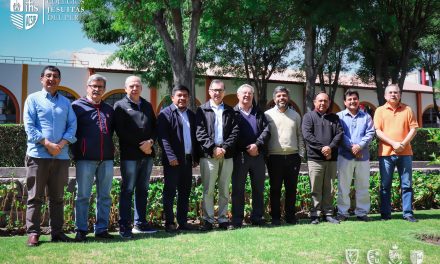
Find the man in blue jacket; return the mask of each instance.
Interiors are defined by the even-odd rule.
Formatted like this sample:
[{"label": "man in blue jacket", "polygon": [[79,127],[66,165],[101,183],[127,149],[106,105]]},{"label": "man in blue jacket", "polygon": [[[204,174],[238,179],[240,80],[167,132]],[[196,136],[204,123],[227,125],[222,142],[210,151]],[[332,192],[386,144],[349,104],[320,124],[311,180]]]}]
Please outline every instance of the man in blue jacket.
[{"label": "man in blue jacket", "polygon": [[86,241],[86,237],[88,229],[88,216],[92,186],[96,178],[97,201],[96,208],[96,219],[94,230],[96,238],[114,238],[108,233],[109,215],[112,200],[110,194],[112,185],[113,173],[114,148],[112,139],[113,133],[113,116],[114,110],[110,105],[102,101],[102,95],[104,94],[106,86],[106,78],[98,74],[95,74],[90,76],[87,82],[86,96],[73,102],[72,106],[77,118],[78,128],[76,133],[77,141],[72,147],[72,151],[76,165],[76,171],[77,191],[75,207],[76,241],[81,242]]},{"label": "man in blue jacket", "polygon": [[[191,230],[192,228],[187,222],[189,199],[192,183],[192,168],[198,165],[199,160],[197,152],[197,143],[195,135],[195,114],[191,110],[187,108],[189,101],[189,89],[182,85],[175,85],[172,90],[172,104],[161,111],[158,117],[158,142],[162,149],[162,162],[164,173],[163,205],[165,216],[165,231],[172,232],[179,230]],[[176,194],[176,188],[178,193],[177,206],[177,215],[178,229],[175,224],[174,219],[173,205]]]},{"label": "man in blue jacket", "polygon": [[[132,233],[152,233],[157,232],[149,224],[146,219],[146,211],[150,176],[152,171],[154,152],[153,145],[156,138],[156,118],[151,104],[141,97],[142,85],[140,78],[136,76],[129,76],[125,82],[125,90],[128,95],[114,104],[115,114],[115,130],[119,138],[120,153],[121,159],[121,173],[122,179],[119,208],[120,220],[119,218],[120,234],[121,238],[132,238]],[[132,203],[133,193],[135,194],[134,226],[132,230]]]}]

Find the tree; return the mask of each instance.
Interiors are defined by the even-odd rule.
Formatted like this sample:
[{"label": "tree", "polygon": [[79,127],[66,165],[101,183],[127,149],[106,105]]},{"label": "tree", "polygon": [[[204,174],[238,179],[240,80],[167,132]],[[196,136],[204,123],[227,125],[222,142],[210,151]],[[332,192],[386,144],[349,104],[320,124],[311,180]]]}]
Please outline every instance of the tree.
[{"label": "tree", "polygon": [[[103,43],[116,43],[123,46],[115,56],[121,58],[123,62],[133,65],[151,70],[156,67],[166,75],[165,65],[168,60],[171,66],[174,83],[182,84],[190,88],[191,94],[195,97],[195,61],[198,33],[202,11],[202,0],[152,0],[148,1],[128,0],[83,0],[81,4],[85,11],[81,19],[85,33],[92,40]],[[155,36],[159,36],[163,43],[168,57],[159,57],[155,60],[155,54],[162,49],[154,39]],[[192,108],[195,108],[195,101],[192,99]],[[147,49],[143,54],[142,49]]]},{"label": "tree", "polygon": [[204,50],[203,59],[212,68],[217,69],[217,74],[223,74],[232,73],[238,77],[244,78],[256,87],[256,98],[259,106],[264,109],[267,102],[267,82],[274,73],[284,71],[289,64],[287,60],[289,53],[293,48],[294,40],[298,38],[299,29],[291,1],[281,0],[277,1],[263,0],[222,0],[211,6],[205,11],[204,30]]},{"label": "tree", "polygon": [[377,90],[378,101],[381,105],[385,102],[384,97],[384,90],[387,85],[391,83],[397,83],[402,91],[406,75],[414,65],[414,51],[417,41],[425,35],[428,23],[430,19],[436,12],[439,6],[439,2],[435,0],[411,0],[407,1],[395,0],[371,0],[363,2],[361,9],[361,17],[364,19],[362,24],[363,28],[359,33],[361,46],[359,51],[362,55],[362,67],[358,74],[363,76],[364,81],[369,81],[373,75]]},{"label": "tree", "polygon": [[436,16],[432,18],[428,26],[428,30],[429,34],[419,40],[418,45],[418,52],[417,56],[421,67],[425,69],[428,74],[430,78],[433,89],[433,107],[435,114],[436,118],[440,120],[440,113],[437,101],[439,97],[439,89],[436,84],[437,82],[435,72],[440,70],[440,14],[436,14]]},{"label": "tree", "polygon": [[304,64],[306,79],[306,100],[307,110],[311,112],[314,108],[313,103],[315,92],[315,85],[317,76],[319,72],[323,72],[323,68],[328,58],[329,53],[336,41],[338,33],[342,25],[349,25],[352,18],[353,20],[356,1],[352,0],[331,0],[327,1],[311,0],[306,1],[300,0],[294,0],[295,8],[302,18],[302,23],[304,38]]}]

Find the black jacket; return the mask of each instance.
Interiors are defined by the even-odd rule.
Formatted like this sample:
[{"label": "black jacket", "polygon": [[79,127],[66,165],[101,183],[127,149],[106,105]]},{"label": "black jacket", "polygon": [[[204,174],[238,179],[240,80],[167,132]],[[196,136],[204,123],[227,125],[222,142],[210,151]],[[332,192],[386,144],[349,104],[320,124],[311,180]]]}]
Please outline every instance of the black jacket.
[{"label": "black jacket", "polygon": [[94,104],[85,98],[80,98],[72,103],[72,107],[77,117],[77,128],[76,135],[77,141],[71,147],[74,160],[113,160],[114,156],[114,147],[112,139],[114,129],[113,124],[114,110],[110,105],[102,101],[99,105]]},{"label": "black jacket", "polygon": [[[215,114],[210,105],[210,100],[197,109],[196,114],[196,137],[199,144],[200,157],[212,158],[215,145],[214,138],[215,129],[214,131]],[[220,146],[226,150],[225,158],[232,158],[234,154],[236,142],[238,138],[238,132],[239,132],[234,110],[228,105],[224,104],[224,109],[222,117],[223,119],[223,144]]]},{"label": "black jacket", "polygon": [[332,113],[328,114],[321,114],[314,110],[314,111],[306,113],[303,118],[302,129],[303,138],[307,146],[307,156],[309,160],[326,161],[325,157],[321,152],[322,147],[329,146],[332,151],[330,161],[336,161],[338,156],[338,147],[342,140],[343,134],[343,130],[337,115]]},{"label": "black jacket", "polygon": [[[253,106],[251,113],[256,116],[257,128],[258,137],[254,143],[257,145],[259,152],[265,154],[267,151],[267,143],[269,140],[271,135],[270,132],[269,123],[266,118],[264,114],[257,106]],[[235,113],[239,128],[243,125],[244,120],[240,110],[238,103],[234,108]],[[239,134],[237,142],[237,151],[240,152],[246,151],[247,144],[245,143],[243,138]]]},{"label": "black jacket", "polygon": [[[157,123],[158,129],[158,142],[162,150],[162,164],[167,165],[172,160],[178,160],[179,164],[183,164],[185,161],[185,151],[183,131],[183,127],[177,107],[173,104],[162,110],[158,117]],[[195,113],[188,109],[186,113],[187,113],[190,124],[192,151],[193,162],[199,162],[198,144],[196,138]]]},{"label": "black jacket", "polygon": [[143,152],[139,149],[140,142],[151,139],[155,141],[156,139],[156,117],[151,104],[144,99],[140,98],[141,101],[140,108],[126,96],[124,98],[116,102],[114,106],[115,114],[115,131],[119,138],[119,144],[121,160],[135,160],[150,156],[154,156],[154,148],[152,154],[148,155]]}]

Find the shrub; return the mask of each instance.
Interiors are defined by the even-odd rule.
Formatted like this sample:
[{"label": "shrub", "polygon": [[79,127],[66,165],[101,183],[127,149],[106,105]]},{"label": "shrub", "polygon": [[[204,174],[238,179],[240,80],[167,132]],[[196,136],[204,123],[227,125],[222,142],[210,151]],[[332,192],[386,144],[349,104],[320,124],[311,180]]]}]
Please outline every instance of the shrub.
[{"label": "shrub", "polygon": [[[19,229],[23,233],[25,222],[25,215],[26,201],[22,198],[24,195],[18,191],[16,181],[12,181],[8,184],[0,185],[0,227],[5,227],[10,230],[15,229]],[[435,173],[427,174],[419,172],[413,172],[413,179],[414,199],[413,204],[415,209],[423,209],[440,208],[440,173]],[[147,213],[147,220],[157,225],[161,225],[164,218],[162,204],[163,184],[161,180],[150,183]],[[309,178],[307,175],[300,175],[298,181],[296,209],[298,217],[306,217],[311,206],[311,202]],[[188,218],[194,220],[200,220],[202,215],[202,200],[203,188],[199,181],[194,180],[189,202],[189,211]],[[110,222],[109,226],[110,230],[114,230],[118,225],[119,214],[118,216],[120,185],[118,180],[114,179],[111,193],[112,201],[110,213]],[[70,231],[74,230],[74,193],[66,191],[64,196],[65,204],[64,208],[65,230]],[[377,213],[379,209],[379,197],[380,177],[379,173],[375,173],[370,179],[371,213]],[[394,211],[401,211],[401,204],[400,187],[397,174],[395,173],[392,190],[392,207]],[[252,200],[249,176],[245,189],[245,220],[249,222],[252,208],[251,207]],[[92,190],[92,196],[89,214],[89,228],[92,230],[95,219],[96,202],[95,204],[96,191],[95,186]],[[265,218],[270,219],[269,179],[266,179],[264,195],[265,211]],[[47,225],[48,217],[47,200],[42,209],[42,223]]]}]

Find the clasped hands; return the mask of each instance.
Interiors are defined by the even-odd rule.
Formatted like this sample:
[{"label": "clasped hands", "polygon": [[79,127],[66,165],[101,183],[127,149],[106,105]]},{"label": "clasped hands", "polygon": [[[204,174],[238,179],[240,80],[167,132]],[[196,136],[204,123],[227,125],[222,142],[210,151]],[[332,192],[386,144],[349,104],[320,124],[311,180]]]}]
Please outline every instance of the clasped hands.
[{"label": "clasped hands", "polygon": [[45,148],[46,148],[50,155],[55,156],[56,156],[60,153],[64,146],[68,143],[67,140],[63,139],[59,142],[58,143],[54,143],[50,141],[47,139],[42,139],[44,140],[40,141]]},{"label": "clasped hands", "polygon": [[148,155],[152,153],[153,140],[149,139],[151,140],[146,140],[139,143],[139,149],[143,152]]}]

